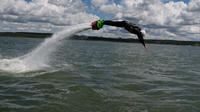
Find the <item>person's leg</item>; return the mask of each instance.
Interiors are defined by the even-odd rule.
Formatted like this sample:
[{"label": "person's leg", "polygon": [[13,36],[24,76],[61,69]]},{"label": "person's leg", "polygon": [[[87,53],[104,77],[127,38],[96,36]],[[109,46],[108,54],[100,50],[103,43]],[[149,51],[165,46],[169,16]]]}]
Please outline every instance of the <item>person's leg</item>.
[{"label": "person's leg", "polygon": [[139,40],[143,45],[145,48],[144,38],[143,37],[145,36],[141,33],[143,32],[140,32],[135,35],[137,35]]}]

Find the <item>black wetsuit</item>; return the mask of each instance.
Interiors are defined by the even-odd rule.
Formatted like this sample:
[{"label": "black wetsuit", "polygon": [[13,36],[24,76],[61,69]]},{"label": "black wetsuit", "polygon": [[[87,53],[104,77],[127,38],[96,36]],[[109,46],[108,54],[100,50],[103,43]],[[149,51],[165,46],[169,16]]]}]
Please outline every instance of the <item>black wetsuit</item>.
[{"label": "black wetsuit", "polygon": [[140,28],[135,24],[125,21],[115,21],[105,20],[103,23],[103,24],[112,26],[121,27],[125,28],[125,29],[131,33],[136,34],[137,35],[140,42],[145,46],[144,40],[143,37],[144,35],[142,33]]}]

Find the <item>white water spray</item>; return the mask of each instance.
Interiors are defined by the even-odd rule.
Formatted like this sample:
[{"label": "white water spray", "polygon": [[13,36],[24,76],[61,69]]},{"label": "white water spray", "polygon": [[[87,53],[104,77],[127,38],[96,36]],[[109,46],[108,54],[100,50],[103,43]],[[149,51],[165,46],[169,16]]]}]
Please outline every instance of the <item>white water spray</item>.
[{"label": "white water spray", "polygon": [[60,45],[62,40],[66,38],[68,38],[79,32],[90,29],[91,27],[89,23],[84,23],[86,24],[81,24],[65,28],[65,29],[59,32],[55,33],[52,37],[47,39],[36,48],[29,53],[23,56],[12,59],[0,59],[0,70],[8,72],[19,73],[23,72],[27,72],[41,70],[50,66],[48,64],[50,60],[50,54],[56,50],[58,45]]}]

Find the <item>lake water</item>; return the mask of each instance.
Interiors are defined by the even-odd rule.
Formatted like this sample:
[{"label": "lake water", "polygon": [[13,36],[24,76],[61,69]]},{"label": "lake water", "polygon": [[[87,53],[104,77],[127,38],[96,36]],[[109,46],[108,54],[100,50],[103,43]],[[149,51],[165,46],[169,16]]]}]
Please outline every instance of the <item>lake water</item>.
[{"label": "lake water", "polygon": [[[200,47],[190,46],[160,45],[147,44],[150,50],[146,51],[141,44],[131,43],[120,43],[100,41],[91,41],[69,40],[66,39],[54,44],[58,44],[54,51],[48,53],[48,56],[37,53],[33,56],[39,55],[37,58],[26,58],[30,61],[22,61],[20,57],[30,53],[34,49],[44,41],[43,39],[0,37],[0,112],[200,112]],[[48,47],[43,52],[48,52]],[[46,56],[46,59],[42,56]]]}]

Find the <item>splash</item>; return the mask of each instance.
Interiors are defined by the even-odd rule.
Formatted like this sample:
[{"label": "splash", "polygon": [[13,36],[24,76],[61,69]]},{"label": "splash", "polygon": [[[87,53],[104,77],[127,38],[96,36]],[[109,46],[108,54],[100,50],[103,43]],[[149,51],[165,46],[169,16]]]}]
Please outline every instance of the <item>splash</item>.
[{"label": "splash", "polygon": [[49,63],[51,59],[50,60],[51,55],[57,48],[62,42],[61,40],[68,38],[79,32],[90,29],[91,27],[89,23],[84,23],[86,24],[81,24],[73,26],[67,27],[63,30],[54,34],[51,38],[48,38],[37,47],[30,52],[31,53],[26,54],[23,56],[11,59],[0,59],[0,70],[3,71],[16,73],[27,72],[42,70],[50,67]]}]

